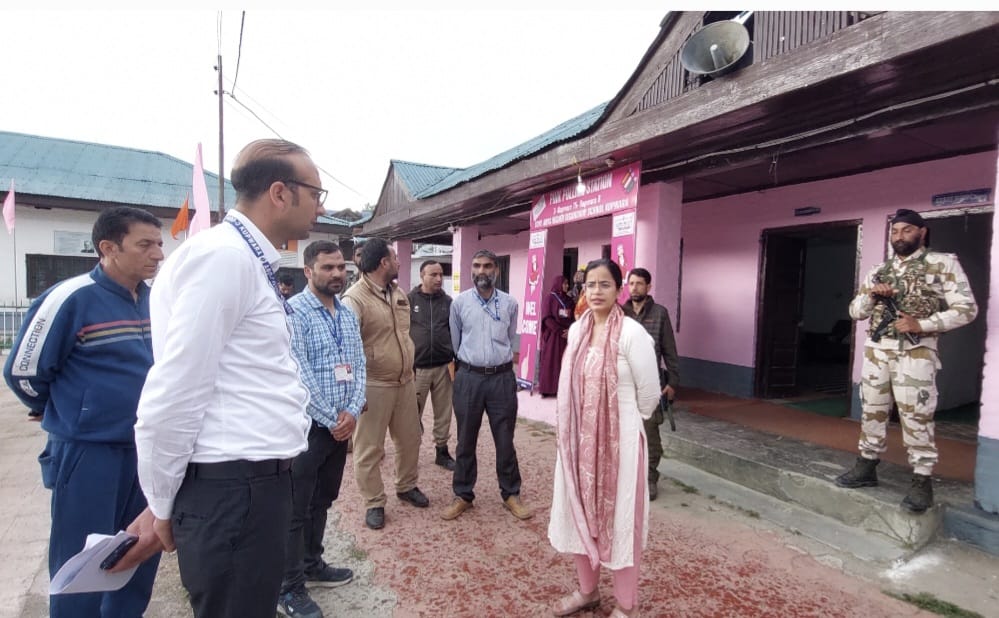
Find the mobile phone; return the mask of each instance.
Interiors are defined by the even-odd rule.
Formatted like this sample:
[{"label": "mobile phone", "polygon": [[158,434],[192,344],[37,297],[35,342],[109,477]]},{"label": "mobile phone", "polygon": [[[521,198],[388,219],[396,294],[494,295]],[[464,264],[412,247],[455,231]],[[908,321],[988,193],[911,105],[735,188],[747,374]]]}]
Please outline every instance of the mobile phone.
[{"label": "mobile phone", "polygon": [[133,546],[137,543],[139,537],[129,537],[119,544],[99,565],[101,570],[108,570],[114,567],[128,551]]}]

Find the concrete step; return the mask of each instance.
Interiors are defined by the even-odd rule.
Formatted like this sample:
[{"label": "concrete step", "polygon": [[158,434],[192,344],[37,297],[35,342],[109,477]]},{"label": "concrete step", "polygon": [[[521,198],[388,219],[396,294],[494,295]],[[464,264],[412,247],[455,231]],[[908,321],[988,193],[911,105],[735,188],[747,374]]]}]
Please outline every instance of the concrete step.
[{"label": "concrete step", "polygon": [[[836,486],[833,479],[853,464],[857,454],[831,449],[687,412],[680,408],[677,413],[677,432],[672,432],[663,424],[661,434],[666,455],[678,462],[778,500],[790,506],[784,511],[769,509],[776,521],[782,518],[791,526],[821,541],[861,556],[871,552],[883,557],[910,552],[927,545],[941,530],[947,505],[966,507],[974,502],[971,484],[934,478],[935,506],[920,515],[912,515],[899,506],[909,487],[912,470],[883,461],[878,467],[879,487],[845,490]],[[694,480],[694,475],[664,459],[659,469],[666,475],[676,474]],[[810,513],[828,520],[814,520]]]}]

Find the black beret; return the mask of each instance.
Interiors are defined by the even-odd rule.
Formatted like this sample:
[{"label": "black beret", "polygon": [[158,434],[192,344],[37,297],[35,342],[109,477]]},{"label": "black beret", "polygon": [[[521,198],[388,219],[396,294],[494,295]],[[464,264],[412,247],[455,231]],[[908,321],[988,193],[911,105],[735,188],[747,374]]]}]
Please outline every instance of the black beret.
[{"label": "black beret", "polygon": [[926,224],[923,218],[915,211],[908,209],[898,209],[891,221],[892,224],[899,223],[907,223],[921,227],[926,227]]}]

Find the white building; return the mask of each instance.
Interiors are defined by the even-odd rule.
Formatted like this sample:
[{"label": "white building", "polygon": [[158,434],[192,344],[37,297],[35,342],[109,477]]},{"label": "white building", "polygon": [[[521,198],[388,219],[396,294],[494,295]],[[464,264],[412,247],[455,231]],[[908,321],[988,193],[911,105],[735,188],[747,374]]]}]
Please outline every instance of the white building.
[{"label": "white building", "polygon": [[[54,283],[91,269],[98,261],[90,239],[92,226],[99,212],[108,206],[125,205],[141,208],[159,217],[163,224],[164,251],[167,255],[184,240],[184,232],[174,240],[169,232],[182,204],[192,191],[193,164],[156,152],[0,131],[0,192],[5,198],[13,179],[15,195],[15,227],[13,235],[0,232],[0,306],[25,305]],[[338,242],[351,237],[350,221],[323,216],[309,240],[291,244],[283,251],[282,270],[287,269],[295,276],[298,290],[304,286],[301,253],[311,240],[326,239]],[[205,179],[210,199],[213,222],[218,220],[218,175],[206,172]],[[237,196],[230,182],[225,181],[224,207],[233,208]]]}]

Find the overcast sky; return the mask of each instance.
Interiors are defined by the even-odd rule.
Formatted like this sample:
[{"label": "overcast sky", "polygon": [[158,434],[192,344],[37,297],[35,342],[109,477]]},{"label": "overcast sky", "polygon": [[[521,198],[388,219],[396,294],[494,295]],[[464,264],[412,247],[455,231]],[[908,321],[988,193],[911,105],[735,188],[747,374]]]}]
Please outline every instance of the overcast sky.
[{"label": "overcast sky", "polygon": [[[196,143],[203,143],[206,170],[218,171],[218,113],[216,59],[221,45],[226,89],[234,95],[281,135],[308,148],[317,164],[357,193],[323,173],[323,184],[331,190],[327,209],[355,208],[376,202],[391,158],[460,168],[479,163],[617,95],[652,42],[666,10],[656,2],[641,0],[629,3],[632,9],[563,8],[559,9],[287,10],[277,11],[247,10],[237,77],[241,11],[233,10],[218,12],[97,10],[2,11],[0,129],[159,151],[193,163]],[[227,96],[224,106],[226,176],[237,151],[249,141],[275,134]]]}]

